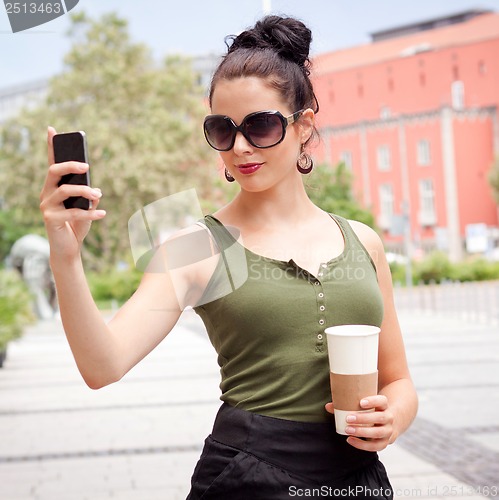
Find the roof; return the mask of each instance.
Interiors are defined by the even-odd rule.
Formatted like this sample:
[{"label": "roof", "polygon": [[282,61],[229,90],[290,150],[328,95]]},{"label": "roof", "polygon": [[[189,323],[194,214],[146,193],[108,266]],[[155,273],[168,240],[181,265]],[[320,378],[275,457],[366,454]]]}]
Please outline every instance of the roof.
[{"label": "roof", "polygon": [[374,42],[385,39],[392,38],[399,36],[405,36],[414,33],[438,28],[454,24],[465,22],[479,15],[492,12],[490,9],[472,9],[429,19],[422,20],[408,24],[400,25],[371,33],[371,38]]},{"label": "roof", "polygon": [[318,55],[313,58],[314,72],[315,76],[356,67],[368,65],[383,61],[406,57],[420,53],[444,49],[449,47],[470,44],[491,39],[499,39],[499,13],[494,12],[480,15],[468,21],[405,36],[388,39],[354,47],[326,53]]}]

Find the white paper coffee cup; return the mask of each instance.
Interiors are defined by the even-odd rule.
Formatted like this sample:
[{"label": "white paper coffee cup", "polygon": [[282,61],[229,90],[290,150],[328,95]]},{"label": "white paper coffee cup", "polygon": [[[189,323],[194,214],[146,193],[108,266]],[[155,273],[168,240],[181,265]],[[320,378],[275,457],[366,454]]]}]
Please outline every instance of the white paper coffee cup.
[{"label": "white paper coffee cup", "polygon": [[336,432],[346,435],[345,429],[347,425],[346,416],[356,411],[363,411],[360,406],[360,400],[367,396],[371,396],[377,393],[377,373],[378,345],[380,328],[369,325],[341,325],[325,328],[327,338],[332,396],[335,408],[335,413]]}]

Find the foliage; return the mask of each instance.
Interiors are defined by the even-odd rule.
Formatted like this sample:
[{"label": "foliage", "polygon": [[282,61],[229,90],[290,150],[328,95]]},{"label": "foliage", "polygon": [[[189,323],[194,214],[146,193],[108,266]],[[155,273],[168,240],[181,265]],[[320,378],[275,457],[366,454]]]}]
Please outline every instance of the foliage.
[{"label": "foliage", "polygon": [[499,156],[495,158],[488,175],[488,180],[490,185],[492,189],[493,195],[496,202],[499,206]]},{"label": "foliage", "polygon": [[[413,283],[440,283],[447,280],[458,281],[462,282],[469,281],[479,281],[499,279],[499,262],[489,261],[482,257],[472,258],[458,262],[451,262],[445,253],[441,252],[431,252],[423,261],[413,262],[412,266],[413,272]],[[395,283],[405,283],[405,265],[398,263],[391,263],[390,267],[392,275],[392,281]]]},{"label": "foliage", "polygon": [[94,300],[99,303],[112,301],[114,300],[119,304],[126,302],[136,290],[142,277],[142,273],[133,268],[121,271],[116,270],[105,273],[88,273],[87,276],[90,289]]},{"label": "foliage", "polygon": [[482,258],[477,258],[452,265],[452,272],[450,278],[451,279],[463,282],[466,281],[479,281],[499,279],[499,262],[492,262]]},{"label": "foliage", "polygon": [[69,36],[73,44],[66,56],[64,71],[51,80],[46,100],[34,109],[26,109],[19,116],[3,125],[0,130],[3,147],[0,153],[0,194],[9,208],[23,207],[24,222],[29,225],[42,225],[39,207],[39,193],[45,178],[47,168],[45,139],[47,125],[53,125],[59,133],[83,129],[87,133],[92,184],[102,189],[104,195],[100,207],[107,210],[107,218],[94,224],[84,246],[84,256],[91,269],[98,270],[109,268],[129,255],[127,224],[129,217],[142,206],[171,194],[194,187],[200,199],[209,198],[211,181],[216,174],[214,155],[204,141],[201,125],[205,113],[204,94],[189,60],[179,57],[167,57],[159,64],[154,62],[148,47],[130,41],[126,21],[108,13],[95,21],[79,13],[72,16],[72,26]]},{"label": "foliage", "polygon": [[36,232],[36,228],[29,227],[23,224],[22,219],[22,214],[21,210],[12,209],[8,210],[0,210],[0,267],[9,253],[12,246],[17,240],[26,234]]},{"label": "foliage", "polygon": [[34,320],[34,316],[32,310],[32,298],[26,286],[16,271],[10,271],[0,270],[0,352],[4,351],[9,341],[16,339],[22,334],[23,328]]},{"label": "foliage", "polygon": [[406,282],[406,265],[399,262],[390,262],[389,265],[391,273],[392,281],[394,283],[405,284]]},{"label": "foliage", "polygon": [[426,283],[431,282],[439,283],[444,278],[449,278],[452,273],[452,266],[446,254],[439,251],[430,253],[424,260],[415,263],[414,270],[414,275],[417,282],[422,281]]},{"label": "foliage", "polygon": [[308,181],[306,186],[307,192],[311,200],[318,206],[327,212],[342,216],[348,219],[355,220],[362,222],[375,229],[374,215],[360,205],[353,195],[353,175],[342,161],[335,168],[325,165],[320,165],[315,168]]}]

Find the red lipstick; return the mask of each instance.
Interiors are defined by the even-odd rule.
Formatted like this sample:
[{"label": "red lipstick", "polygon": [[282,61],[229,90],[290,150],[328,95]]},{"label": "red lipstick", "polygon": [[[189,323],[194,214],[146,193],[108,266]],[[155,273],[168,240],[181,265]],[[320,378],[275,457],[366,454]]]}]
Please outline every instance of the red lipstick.
[{"label": "red lipstick", "polygon": [[262,165],[261,163],[246,163],[248,164],[243,164],[237,165],[238,168],[241,173],[245,175],[251,174],[259,170]]}]

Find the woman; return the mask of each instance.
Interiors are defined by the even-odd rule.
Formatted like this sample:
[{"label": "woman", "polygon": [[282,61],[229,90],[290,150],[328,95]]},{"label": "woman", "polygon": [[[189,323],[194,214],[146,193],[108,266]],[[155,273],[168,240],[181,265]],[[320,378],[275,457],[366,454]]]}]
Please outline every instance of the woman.
[{"label": "woman", "polygon": [[[53,164],[51,140],[55,130],[49,129],[49,173],[40,199],[51,246],[51,264],[56,281],[64,327],[80,371],[90,388],[98,388],[118,380],[164,338],[175,324],[186,304],[195,306],[218,353],[222,377],[222,405],[193,476],[189,499],[276,499],[307,495],[305,490],[320,489],[321,496],[353,496],[357,498],[391,498],[390,484],[377,454],[407,429],[417,412],[417,399],[407,366],[401,334],[393,302],[390,272],[378,234],[363,224],[326,213],[309,201],[301,177],[312,169],[312,162],[307,149],[315,133],[314,118],[318,106],[309,77],[310,30],[298,20],[270,15],[233,39],[227,54],[214,74],[209,96],[211,113],[203,122],[207,142],[221,153],[227,181],[239,183],[240,191],[233,201],[195,227],[183,232],[208,231],[220,253],[177,272],[146,272],[137,291],[106,326],[87,288],[79,250],[92,221],[106,216],[97,207],[101,191],[81,186],[57,186],[60,177],[69,172],[83,172],[88,166],[72,162]],[[354,413],[349,417],[348,438],[335,433],[324,328],[336,324],[373,324],[381,327],[379,350],[379,392],[362,401],[363,408],[375,411]],[[231,284],[242,266],[224,258],[234,245],[244,252],[246,278],[228,293],[218,290],[228,274]],[[95,201],[92,211],[64,210],[63,199],[80,195]],[[167,252],[158,251],[153,261],[171,267]],[[230,226],[239,230],[244,246],[226,229]]]}]

